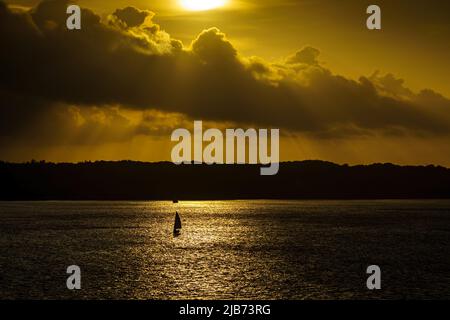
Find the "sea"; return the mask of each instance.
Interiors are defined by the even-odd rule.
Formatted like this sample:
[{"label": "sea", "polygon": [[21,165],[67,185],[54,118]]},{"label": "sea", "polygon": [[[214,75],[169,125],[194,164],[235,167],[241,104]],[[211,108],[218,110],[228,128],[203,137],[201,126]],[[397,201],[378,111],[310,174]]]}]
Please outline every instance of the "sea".
[{"label": "sea", "polygon": [[[0,202],[0,299],[85,299],[178,300],[182,299],[259,300],[434,299],[450,299],[450,200],[314,201],[256,200],[252,201],[182,201],[178,203],[147,201],[90,202],[78,201]],[[68,266],[79,266],[81,290],[69,290],[67,286]],[[368,266],[379,266],[380,289],[370,290],[367,285],[369,276]],[[173,236],[175,212],[179,212],[182,222],[181,235]]]}]

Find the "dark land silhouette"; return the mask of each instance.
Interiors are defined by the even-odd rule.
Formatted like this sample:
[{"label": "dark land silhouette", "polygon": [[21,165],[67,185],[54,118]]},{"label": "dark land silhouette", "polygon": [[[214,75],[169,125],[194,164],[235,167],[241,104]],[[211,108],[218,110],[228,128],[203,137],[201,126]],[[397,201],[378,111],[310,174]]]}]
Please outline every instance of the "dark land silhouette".
[{"label": "dark land silhouette", "polygon": [[252,199],[403,199],[450,198],[450,169],[438,166],[399,166],[391,164],[380,164],[349,166],[320,161],[282,162],[277,176],[260,176],[259,165],[185,165],[177,166],[169,162],[151,163],[128,161],[110,162],[104,161],[76,163],[52,163],[31,161],[27,163],[12,163],[0,162],[0,200],[171,200]]}]

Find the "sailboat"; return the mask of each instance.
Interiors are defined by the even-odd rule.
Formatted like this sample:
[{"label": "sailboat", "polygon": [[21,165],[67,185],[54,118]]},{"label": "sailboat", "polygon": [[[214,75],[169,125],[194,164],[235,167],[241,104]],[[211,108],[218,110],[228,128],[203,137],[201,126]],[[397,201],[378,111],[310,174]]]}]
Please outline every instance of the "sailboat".
[{"label": "sailboat", "polygon": [[174,227],[174,228],[173,232],[174,236],[179,236],[181,233],[182,224],[181,223],[181,219],[177,211],[176,213]]}]

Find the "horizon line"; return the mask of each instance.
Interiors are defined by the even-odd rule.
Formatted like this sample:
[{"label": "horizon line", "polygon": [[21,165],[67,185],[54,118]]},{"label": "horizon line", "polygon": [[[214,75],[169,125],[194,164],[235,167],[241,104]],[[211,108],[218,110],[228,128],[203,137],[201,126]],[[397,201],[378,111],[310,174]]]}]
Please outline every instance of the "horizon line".
[{"label": "horizon line", "polygon": [[[124,159],[122,160],[87,160],[71,162],[69,161],[56,161],[40,160],[30,159],[32,160],[20,161],[14,161],[0,160],[0,164],[14,164],[18,165],[25,164],[55,164],[53,165],[68,164],[76,165],[83,164],[108,163],[122,163],[153,164],[170,164],[176,166],[190,165],[199,166],[217,166],[221,165],[228,166],[262,166],[267,165],[260,163],[255,164],[245,163],[233,163],[235,164],[220,163],[208,164],[204,162],[199,163],[194,161],[189,164],[181,164],[177,165],[172,162],[167,160],[155,161],[148,161]],[[287,164],[297,164],[311,162],[323,163],[346,167],[368,166],[381,165],[390,165],[400,167],[434,167],[450,169],[450,166],[429,163],[427,164],[401,164],[390,162],[377,162],[353,164],[345,163],[339,163],[331,161],[318,159],[306,159],[302,160],[292,160],[276,162],[280,165]]]}]

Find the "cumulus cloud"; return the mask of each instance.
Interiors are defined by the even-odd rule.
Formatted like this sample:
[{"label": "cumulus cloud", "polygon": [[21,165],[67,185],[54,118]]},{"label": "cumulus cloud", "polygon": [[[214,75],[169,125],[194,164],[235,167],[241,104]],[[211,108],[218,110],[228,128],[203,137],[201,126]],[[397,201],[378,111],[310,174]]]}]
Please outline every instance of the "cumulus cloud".
[{"label": "cumulus cloud", "polygon": [[226,35],[216,28],[210,28],[212,29],[205,30],[193,41],[192,46],[192,52],[200,58],[203,62],[210,63],[214,63],[225,64],[231,61],[236,61],[237,55],[237,51],[230,42],[226,39]]},{"label": "cumulus cloud", "polygon": [[125,23],[126,27],[136,27],[140,26],[144,23],[147,18],[150,18],[154,16],[154,13],[150,11],[146,10],[141,10],[137,8],[133,7],[128,7],[121,9],[117,9],[113,14],[113,16],[118,18],[121,22]]},{"label": "cumulus cloud", "polygon": [[295,64],[297,63],[311,65],[319,65],[318,56],[319,58],[320,52],[317,48],[316,48],[309,46],[307,46],[298,51],[292,56],[287,59],[287,63],[290,64]]},{"label": "cumulus cloud", "polygon": [[[159,129],[151,126],[151,117],[142,123],[131,124],[111,107],[142,112],[175,113],[189,119],[233,122],[264,127],[279,127],[283,130],[321,138],[341,138],[357,136],[382,135],[443,136],[450,133],[450,100],[430,90],[425,90],[417,94],[406,88],[404,82],[392,75],[374,74],[356,81],[333,73],[322,66],[319,60],[320,51],[308,45],[282,63],[273,64],[256,57],[242,57],[220,29],[212,28],[201,32],[189,47],[185,47],[152,21],[154,13],[131,7],[117,10],[105,20],[88,9],[83,9],[82,31],[68,31],[65,26],[67,0],[45,0],[28,12],[12,12],[0,1],[0,70],[0,112],[5,126],[0,133],[5,137],[20,133],[6,124],[13,123],[32,124],[42,118],[43,114],[55,114],[55,110],[64,110],[64,119],[47,120],[61,123],[75,131],[86,132],[98,127],[105,128],[106,135],[98,135],[100,139],[120,139],[119,134],[156,134]],[[75,126],[74,110],[90,110],[84,113],[85,126]],[[99,110],[111,116],[110,121],[102,123],[91,118]],[[87,134],[79,134],[80,140]],[[112,134],[115,127],[118,134]],[[168,131],[163,125],[162,132]]]}]

